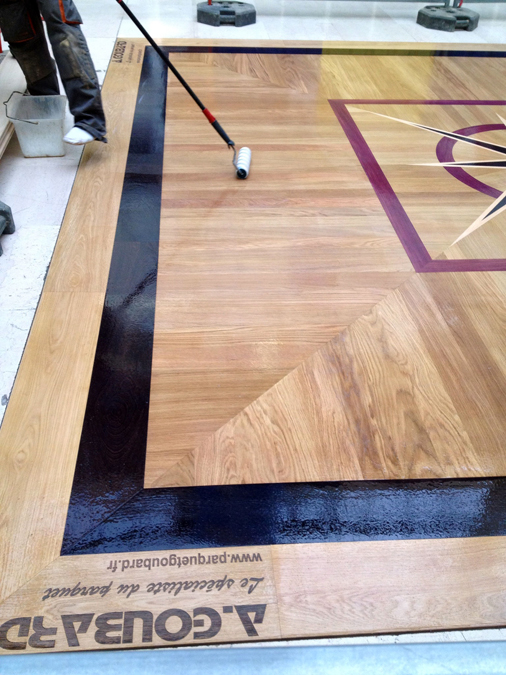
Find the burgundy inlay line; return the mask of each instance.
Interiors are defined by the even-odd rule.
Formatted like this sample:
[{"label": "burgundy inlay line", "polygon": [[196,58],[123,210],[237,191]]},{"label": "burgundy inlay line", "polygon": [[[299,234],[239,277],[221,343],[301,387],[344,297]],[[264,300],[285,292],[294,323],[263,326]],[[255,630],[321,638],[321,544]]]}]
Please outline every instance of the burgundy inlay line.
[{"label": "burgundy inlay line", "polygon": [[[381,100],[359,99],[345,99],[341,100],[328,100],[360,162],[416,272],[421,273],[485,271],[506,271],[506,259],[472,259],[450,260],[433,260],[427,250],[384,173],[348,110],[345,105],[360,104],[400,104],[423,105],[506,105],[506,101],[448,100],[405,100],[385,99]],[[445,138],[449,143],[446,147],[440,142],[438,146],[444,157],[449,157],[448,161],[453,161],[452,150],[455,140]],[[463,180],[460,175],[456,177],[470,187],[477,189],[471,176]],[[504,127],[501,125],[484,125],[488,127],[476,127],[476,132]],[[473,132],[471,128],[455,132],[469,135]],[[487,191],[496,189],[482,184]]]},{"label": "burgundy inlay line", "polygon": [[[395,104],[404,105],[408,104],[415,105],[459,105],[502,106],[506,105],[506,100],[485,100],[487,101],[479,100],[421,100],[387,99],[339,99],[334,101],[338,103],[347,105],[360,104]],[[329,102],[332,104],[332,100]]]},{"label": "burgundy inlay line", "polygon": [[430,256],[389,182],[361,133],[358,127],[343,103],[336,101],[330,101],[333,110],[348,138],[370,182],[413,266],[417,272],[421,272],[426,264],[432,260]]},{"label": "burgundy inlay line", "polygon": [[431,260],[422,271],[423,273],[442,272],[460,272],[483,271],[506,271],[506,259],[461,259],[459,260]]},{"label": "burgundy inlay line", "polygon": [[[503,193],[494,187],[486,184],[471,175],[464,169],[460,167],[444,167],[445,170],[458,180],[466,185],[491,197],[495,200]],[[441,162],[454,162],[453,149],[458,140],[445,137],[439,141],[436,147],[436,153],[437,159]],[[470,136],[476,133],[480,133],[504,129],[504,124],[488,124],[463,128],[454,133],[466,136]]]}]

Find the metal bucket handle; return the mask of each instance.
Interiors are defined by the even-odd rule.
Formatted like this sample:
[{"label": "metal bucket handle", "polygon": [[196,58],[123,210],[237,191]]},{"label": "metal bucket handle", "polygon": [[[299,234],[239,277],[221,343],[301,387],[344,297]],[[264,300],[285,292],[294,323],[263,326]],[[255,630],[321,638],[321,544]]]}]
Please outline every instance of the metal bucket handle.
[{"label": "metal bucket handle", "polygon": [[20,121],[31,124],[37,125],[40,123],[34,121],[26,120],[14,117],[11,117],[8,113],[8,107],[7,107],[10,100],[15,93],[22,95],[20,96],[25,96],[25,94],[21,92],[17,91],[13,91],[7,100],[3,102],[3,103],[5,107],[5,113],[7,118],[11,120],[18,121]]}]

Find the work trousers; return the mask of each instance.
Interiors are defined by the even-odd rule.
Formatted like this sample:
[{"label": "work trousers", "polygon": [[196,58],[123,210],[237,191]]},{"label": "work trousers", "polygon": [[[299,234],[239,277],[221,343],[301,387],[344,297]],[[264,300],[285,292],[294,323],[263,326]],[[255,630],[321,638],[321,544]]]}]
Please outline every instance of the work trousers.
[{"label": "work trousers", "polygon": [[75,125],[87,131],[98,140],[105,141],[106,127],[98,80],[85,38],[80,27],[82,20],[72,0],[0,0],[0,27],[13,55],[19,63],[27,81],[28,90],[31,95],[59,95],[59,86],[54,62],[50,55],[40,15],[44,18],[58,69],[69,103],[70,110],[74,117]]}]

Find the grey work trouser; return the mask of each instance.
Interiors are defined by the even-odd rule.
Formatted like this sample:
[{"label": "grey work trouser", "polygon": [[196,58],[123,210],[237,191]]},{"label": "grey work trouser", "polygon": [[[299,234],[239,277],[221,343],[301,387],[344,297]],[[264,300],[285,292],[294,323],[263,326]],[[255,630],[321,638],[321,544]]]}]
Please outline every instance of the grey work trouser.
[{"label": "grey work trouser", "polygon": [[50,55],[40,15],[44,18],[54,55],[69,103],[70,111],[74,115],[75,125],[85,130],[97,139],[105,141],[106,126],[98,81],[85,38],[80,28],[82,20],[72,0],[0,0],[0,28],[14,56],[19,63],[26,78],[29,93],[33,95],[52,95],[59,94],[59,87],[54,62]]}]

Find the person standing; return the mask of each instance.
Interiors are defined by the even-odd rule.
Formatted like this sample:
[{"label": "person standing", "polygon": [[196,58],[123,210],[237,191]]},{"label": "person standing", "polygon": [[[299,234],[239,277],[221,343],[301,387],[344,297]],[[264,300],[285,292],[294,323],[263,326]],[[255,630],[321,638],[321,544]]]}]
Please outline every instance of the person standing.
[{"label": "person standing", "polygon": [[64,138],[67,143],[81,145],[94,140],[106,142],[106,123],[98,80],[85,38],[80,27],[82,20],[73,0],[0,0],[0,28],[26,78],[28,91],[33,96],[56,95],[60,93],[55,63],[50,54],[43,27],[41,14],[46,23],[48,35],[61,79],[69,102],[69,108],[74,117],[74,126]]}]

